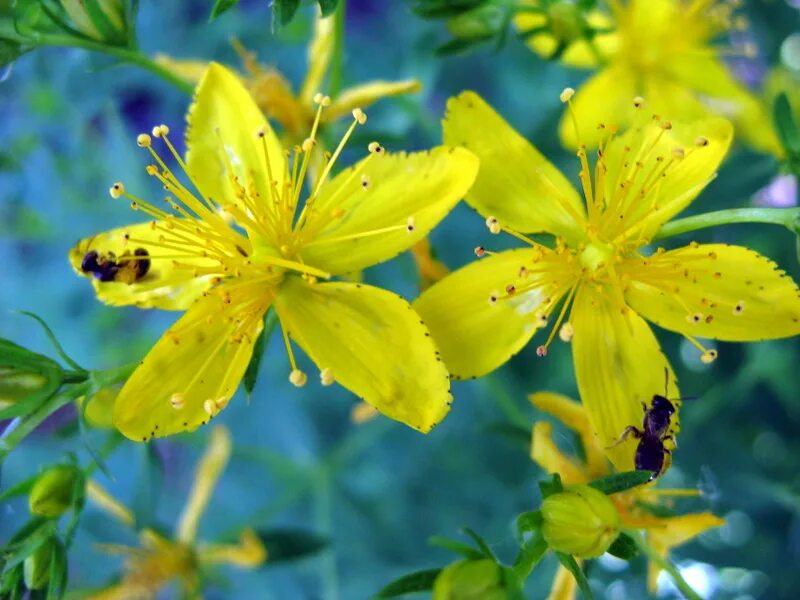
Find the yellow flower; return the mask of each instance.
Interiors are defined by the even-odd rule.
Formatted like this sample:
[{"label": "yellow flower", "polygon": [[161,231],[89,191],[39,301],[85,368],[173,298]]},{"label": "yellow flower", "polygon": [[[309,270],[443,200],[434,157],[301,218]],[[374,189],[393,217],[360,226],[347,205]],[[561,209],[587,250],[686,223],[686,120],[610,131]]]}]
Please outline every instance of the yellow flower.
[{"label": "yellow flower", "polygon": [[[554,443],[551,424],[543,420],[535,423],[532,432],[531,457],[541,468],[550,473],[559,473],[566,486],[586,483],[610,473],[611,469],[603,454],[603,449],[594,437],[589,419],[580,404],[562,395],[548,392],[531,394],[529,399],[538,409],[555,417],[579,435],[586,459],[581,460],[563,453]],[[704,531],[724,524],[723,520],[710,513],[701,513],[676,516],[658,517],[644,507],[655,505],[668,508],[670,503],[666,498],[698,495],[697,490],[675,489],[656,489],[650,484],[609,496],[619,513],[623,528],[644,529],[647,543],[662,556],[666,558],[671,549],[687,542]],[[559,567],[549,600],[569,600],[575,597],[576,588],[573,577],[563,567]],[[648,583],[653,593],[660,569],[651,562],[648,567]]]},{"label": "yellow flower", "polygon": [[[144,529],[139,532],[141,547],[137,548],[120,545],[100,545],[101,549],[110,554],[125,556],[124,574],[119,582],[90,596],[88,600],[144,600],[156,598],[159,592],[168,585],[177,581],[186,597],[200,597],[201,571],[219,564],[251,569],[259,567],[267,560],[267,550],[253,531],[249,529],[243,531],[238,544],[221,544],[198,542],[196,538],[198,524],[212,494],[214,487],[230,456],[231,450],[230,434],[224,427],[216,427],[211,432],[209,445],[196,470],[194,484],[173,536],[168,538],[151,529]],[[114,518],[130,528],[134,527],[134,517],[131,511],[115,499],[95,481],[89,480],[87,487],[87,497]]]},{"label": "yellow flower", "polygon": [[[247,51],[238,41],[234,40],[234,47],[242,59],[245,72],[240,77],[257,104],[266,115],[281,125],[291,143],[300,142],[313,123],[316,113],[312,110],[314,94],[324,86],[333,54],[334,40],[334,19],[317,17],[314,23],[314,36],[309,44],[307,54],[308,65],[305,79],[296,93],[288,80],[276,69],[259,65],[254,53]],[[387,81],[377,80],[345,89],[333,100],[321,118],[321,126],[349,115],[354,108],[364,108],[383,98],[417,92],[422,88],[418,80]],[[155,56],[155,61],[191,84],[197,84],[209,63],[195,60],[177,60],[162,54]]]},{"label": "yellow flower", "polygon": [[[637,97],[634,126],[620,135],[609,131],[593,167],[582,149],[580,179],[586,204],[567,179],[477,95],[468,91],[450,101],[443,128],[446,143],[467,147],[481,159],[479,176],[465,200],[486,217],[490,232],[505,231],[527,243],[529,247],[493,253],[479,247],[475,252],[486,257],[458,270],[424,292],[414,305],[429,327],[454,378],[480,377],[502,365],[554,317],[549,338],[537,350],[542,357],[557,333],[563,341],[571,340],[577,384],[590,420],[602,446],[612,446],[627,426],[642,423],[642,403],[665,391],[664,372],[669,371],[668,397],[680,397],[670,367],[645,319],[683,335],[701,350],[703,362],[713,361],[717,351],[703,347],[697,338],[743,341],[787,337],[800,333],[800,299],[797,286],[769,260],[746,248],[721,244],[693,244],[669,251],[647,247],[661,226],[691,203],[715,173],[731,141],[731,125],[722,118],[685,125],[652,118]],[[607,452],[619,470],[632,470],[635,440],[631,439]],[[535,241],[525,233],[547,232],[557,238],[553,247]],[[571,89],[561,95],[568,101]]]},{"label": "yellow flower", "polygon": [[129,438],[143,440],[194,429],[216,416],[233,395],[249,362],[267,310],[272,307],[278,314],[292,369],[289,381],[300,387],[307,379],[294,360],[290,341],[297,343],[319,367],[323,386],[337,381],[388,416],[426,433],[447,414],[451,400],[447,373],[425,326],[407,302],[392,292],[359,283],[317,281],[389,260],[424,237],[462,197],[474,179],[478,161],[467,150],[442,147],[414,154],[388,154],[376,141],[370,144],[368,157],[329,180],[328,176],[353,129],[366,121],[366,114],[354,108],[354,121],[302,202],[305,178],[320,119],[329,98],[318,95],[318,111],[310,137],[286,154],[265,119],[234,73],[212,63],[199,86],[188,116],[187,154],[184,162],[168,138],[169,128],[157,125],[153,131],[184,171],[189,182],[184,184],[153,148],[155,139],[143,133],[136,140],[155,160],[146,169],[170,194],[163,208],[132,196],[120,182],[111,187],[111,196],[128,198],[133,208],[149,216],[152,221],[117,229],[83,240],[69,254],[75,271],[92,279],[98,298],[110,304],[188,310],[158,341],[120,391],[114,407],[114,425]]},{"label": "yellow flower", "polygon": [[[764,104],[745,88],[727,68],[722,58],[729,53],[750,54],[749,46],[737,50],[718,47],[712,41],[729,30],[747,27],[744,18],[733,14],[733,3],[713,0],[611,0],[609,15],[591,13],[589,22],[599,28],[611,23],[613,32],[597,36],[593,45],[580,40],[571,44],[563,54],[563,62],[580,67],[599,66],[599,70],[584,83],[576,99],[575,109],[583,118],[577,137],[568,114],[563,115],[560,126],[561,139],[570,147],[577,148],[579,140],[593,148],[603,140],[603,133],[596,125],[611,120],[622,128],[630,124],[629,100],[639,93],[646,97],[655,113],[686,122],[721,114],[734,122],[739,133],[755,148],[780,156],[782,151],[771,125],[771,120]],[[554,46],[553,37],[543,33],[530,37],[529,44],[533,50],[548,57]],[[535,25],[543,15],[523,15],[517,16],[517,26],[523,31]]]}]

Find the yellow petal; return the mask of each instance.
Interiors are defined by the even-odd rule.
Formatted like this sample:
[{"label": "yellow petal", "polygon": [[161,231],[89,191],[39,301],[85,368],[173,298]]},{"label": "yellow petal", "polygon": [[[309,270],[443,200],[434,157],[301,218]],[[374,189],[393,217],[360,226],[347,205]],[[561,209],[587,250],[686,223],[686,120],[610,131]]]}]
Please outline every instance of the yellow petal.
[{"label": "yellow petal", "polygon": [[577,149],[579,145],[584,144],[590,148],[597,147],[608,135],[607,130],[598,128],[599,123],[615,125],[623,130],[630,123],[634,113],[633,101],[636,96],[643,93],[636,80],[634,73],[623,65],[611,65],[594,74],[580,86],[570,102],[575,115],[575,122],[566,106],[558,129],[563,144],[572,149]]},{"label": "yellow petal", "polygon": [[[609,458],[620,471],[633,470],[636,440],[632,438],[612,448],[628,425],[640,427],[643,419],[643,402],[649,404],[654,394],[665,395],[665,368],[669,373],[669,383],[666,395],[671,398],[679,397],[670,365],[660,349],[656,339],[647,323],[632,310],[621,311],[619,303],[611,299],[608,287],[599,291],[585,284],[578,292],[573,306],[571,320],[574,326],[574,335],[572,342],[576,378],[583,405],[600,443]],[[677,412],[673,417],[673,424],[677,430]]]},{"label": "yellow petal", "polygon": [[209,65],[208,61],[176,59],[162,53],[157,53],[153,58],[154,62],[176,76],[193,85],[197,84],[202,78]]},{"label": "yellow petal", "polygon": [[565,484],[587,483],[590,479],[583,465],[576,460],[564,454],[555,443],[552,437],[552,426],[549,422],[539,421],[534,424],[530,451],[531,459],[548,473],[558,473]]},{"label": "yellow petal", "polygon": [[586,470],[589,475],[584,477],[584,482],[606,474],[608,470],[607,462],[602,446],[598,443],[597,438],[582,405],[575,401],[563,395],[551,392],[540,392],[529,395],[529,399],[536,408],[553,416],[579,435],[586,458]]},{"label": "yellow petal", "polygon": [[282,326],[321,369],[329,369],[336,381],[391,418],[400,421],[425,434],[446,416],[451,402],[448,373],[436,354],[436,348],[427,330],[409,304],[395,294],[375,287],[343,282],[309,284],[297,277],[287,277],[280,289],[275,301]]},{"label": "yellow petal", "polygon": [[[541,324],[537,318],[539,312],[546,314],[558,300],[557,293],[561,293],[549,273],[558,271],[563,277],[563,267],[554,253],[547,253],[543,259],[537,249],[526,248],[502,252],[473,262],[449,275],[425,291],[414,303],[415,308],[431,331],[447,366],[454,378],[467,378],[481,376],[499,367],[525,346]],[[509,283],[522,290],[524,286],[534,286],[511,297],[491,303],[490,296],[503,296]],[[531,272],[524,279],[520,279],[520,269],[524,267],[532,271],[537,258],[543,271]],[[545,303],[550,296],[551,304]]]},{"label": "yellow petal", "polygon": [[[670,121],[671,129],[666,130],[643,113],[644,125],[629,130],[611,142],[605,153],[608,169],[606,180],[606,197],[611,199],[616,192],[626,199],[622,209],[609,214],[612,224],[619,214],[624,214],[625,232],[618,237],[630,240],[651,239],[662,225],[689,205],[713,178],[731,143],[733,132],[732,124],[724,119],[715,118],[685,123]],[[630,161],[630,155],[645,156],[642,160],[643,167],[632,176],[630,167],[623,164]],[[613,188],[623,177],[633,182],[629,188],[634,191],[619,192]],[[674,157],[680,148],[683,158]],[[625,147],[632,149],[627,154]]]},{"label": "yellow petal", "polygon": [[582,240],[585,215],[582,200],[572,185],[539,151],[520,135],[477,94],[467,91],[449,100],[443,126],[445,144],[463,146],[476,154],[480,160],[480,168],[476,182],[465,199],[484,216],[495,216],[502,224],[523,232],[547,232],[563,236],[569,241]]},{"label": "yellow petal", "polygon": [[378,80],[348,88],[335,98],[329,107],[324,111],[322,116],[324,121],[331,122],[343,116],[349,115],[354,108],[366,108],[378,100],[385,98],[418,92],[422,87],[421,83],[417,80],[389,81]]},{"label": "yellow petal", "polygon": [[[187,150],[186,159],[188,174],[202,193],[221,205],[238,202],[233,177],[237,178],[240,186],[258,193],[261,201],[260,205],[266,210],[272,210],[269,170],[273,174],[271,179],[278,182],[278,189],[282,189],[285,160],[282,147],[261,111],[236,74],[216,63],[211,63],[197,88],[194,101],[187,116],[188,126],[186,137]],[[269,155],[269,169],[263,147],[265,142]],[[264,132],[263,139],[258,136],[259,130]]]},{"label": "yellow petal", "polygon": [[230,291],[230,305],[223,304],[224,285],[198,300],[157,342],[125,384],[116,401],[114,413],[114,424],[125,436],[138,441],[193,430],[206,422],[225,406],[236,390],[252,355],[253,344],[263,326],[261,317],[267,308],[266,291],[257,298],[240,297],[235,288]]},{"label": "yellow petal", "polygon": [[191,544],[195,539],[199,521],[210,499],[216,484],[230,457],[232,447],[230,431],[222,426],[217,426],[211,430],[208,446],[197,466],[191,491],[176,527],[176,540],[185,544]]},{"label": "yellow petal", "polygon": [[466,150],[441,146],[428,152],[371,155],[338,175],[330,182],[323,185],[311,216],[303,231],[310,240],[301,250],[303,261],[334,274],[357,270],[392,258],[425,237],[455,205],[473,182],[478,166],[476,158]]},{"label": "yellow petal", "polygon": [[622,268],[631,281],[626,294],[630,306],[646,318],[662,327],[691,336],[732,341],[750,341],[788,337],[800,334],[800,291],[792,279],[767,258],[745,247],[716,244],[688,246],[640,260],[627,261]]},{"label": "yellow petal", "polygon": [[252,529],[246,529],[240,534],[239,544],[211,544],[201,546],[198,550],[198,560],[204,564],[227,564],[245,568],[254,568],[259,566],[267,560],[267,549]]},{"label": "yellow petal", "polygon": [[[550,593],[546,600],[575,600],[577,593],[577,581],[573,575],[563,566],[559,564],[556,573]],[[579,565],[583,562],[578,560]]]},{"label": "yellow petal", "polygon": [[[101,301],[114,306],[133,305],[143,308],[158,308],[166,310],[186,310],[210,285],[210,277],[195,277],[191,269],[176,268],[171,259],[158,260],[153,258],[170,252],[148,245],[157,242],[163,231],[152,228],[151,223],[143,223],[111,230],[79,241],[69,252],[69,260],[76,273],[90,280],[97,296]],[[102,255],[113,253],[119,259],[125,252],[132,254],[138,248],[145,248],[151,257],[150,268],[144,277],[132,283],[120,281],[102,282],[81,270],[81,264],[87,252],[93,250]],[[181,263],[199,266],[214,266],[214,260],[191,259],[181,259]],[[143,240],[143,242],[126,241],[126,234],[133,240]]]},{"label": "yellow petal", "polygon": [[332,55],[334,44],[334,19],[330,17],[323,18],[317,16],[314,23],[314,35],[309,45],[307,53],[308,68],[305,80],[301,88],[298,98],[301,103],[311,107],[314,95],[319,92],[324,93],[323,86]]},{"label": "yellow petal", "polygon": [[[710,513],[697,513],[659,519],[658,525],[647,530],[647,542],[657,553],[666,558],[670,550],[689,541],[706,530],[724,525],[724,520]],[[660,569],[651,561],[648,565],[648,587],[653,593],[656,588],[656,584]]]}]

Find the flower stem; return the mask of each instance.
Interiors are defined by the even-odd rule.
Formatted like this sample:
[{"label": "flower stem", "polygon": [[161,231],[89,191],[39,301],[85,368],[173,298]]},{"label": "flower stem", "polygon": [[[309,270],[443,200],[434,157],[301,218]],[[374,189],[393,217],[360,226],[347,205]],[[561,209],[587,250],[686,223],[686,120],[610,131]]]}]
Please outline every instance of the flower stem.
[{"label": "flower stem", "polygon": [[761,223],[781,225],[796,233],[800,233],[800,208],[739,208],[716,211],[675,220],[664,225],[656,235],[654,239],[662,239],[710,227],[739,223]]},{"label": "flower stem", "polygon": [[646,542],[640,534],[635,530],[625,531],[635,542],[640,551],[647,556],[647,558],[671,576],[675,585],[682,594],[689,600],[702,600],[702,597],[688,584],[679,571],[669,560],[662,556],[650,546]]},{"label": "flower stem", "polygon": [[346,0],[340,0],[333,16],[334,22],[334,45],[329,84],[329,95],[335,99],[341,90],[343,81],[344,47]]}]

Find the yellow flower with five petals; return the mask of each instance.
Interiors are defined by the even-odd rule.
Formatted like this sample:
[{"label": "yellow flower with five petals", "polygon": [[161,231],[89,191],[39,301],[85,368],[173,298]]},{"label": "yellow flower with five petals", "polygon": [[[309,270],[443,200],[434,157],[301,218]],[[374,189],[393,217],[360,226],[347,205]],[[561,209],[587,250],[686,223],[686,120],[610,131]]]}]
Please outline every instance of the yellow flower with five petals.
[{"label": "yellow flower with five petals", "polygon": [[447,414],[451,400],[448,375],[425,325],[407,302],[395,293],[359,283],[318,282],[335,274],[345,274],[390,259],[423,238],[463,196],[476,176],[477,159],[465,149],[443,147],[412,154],[389,154],[376,142],[370,143],[368,157],[329,180],[329,175],[349,136],[367,117],[356,108],[352,125],[304,197],[304,185],[320,119],[329,98],[317,95],[318,108],[310,136],[290,154],[284,151],[262,113],[234,74],[213,63],[200,83],[188,117],[186,160],[178,155],[163,124],[152,130],[187,176],[184,184],[152,146],[158,141],[143,133],[136,139],[155,161],[146,169],[169,193],[164,208],[132,196],[120,182],[111,187],[111,196],[128,198],[133,208],[151,217],[149,222],[120,228],[80,241],[69,255],[76,272],[91,278],[98,297],[109,304],[187,310],[149,352],[121,390],[114,407],[114,425],[130,439],[143,440],[198,428],[225,407],[243,377],[268,308],[277,311],[292,369],[289,381],[300,387],[308,378],[296,365],[290,344],[296,341],[319,367],[322,385],[338,382],[390,417],[426,433]]},{"label": "yellow flower with five petals", "polygon": [[[549,473],[558,473],[565,485],[584,484],[609,474],[611,470],[602,448],[598,443],[586,413],[580,404],[562,395],[549,392],[539,392],[528,397],[536,408],[554,417],[578,434],[585,456],[582,461],[561,451],[553,440],[551,423],[537,420],[532,430],[531,459]],[[724,524],[724,520],[708,512],[671,516],[656,516],[652,507],[669,508],[672,498],[700,495],[696,489],[656,489],[652,483],[609,496],[619,513],[623,528],[644,530],[647,544],[665,558],[671,549],[689,541],[704,531]],[[548,600],[571,600],[576,597],[576,580],[563,566],[559,566]],[[651,562],[648,566],[648,582],[651,592],[655,592],[655,587],[660,568]]]},{"label": "yellow flower with five petals", "polygon": [[[598,71],[581,86],[575,104],[576,110],[585,118],[577,136],[568,114],[563,115],[560,126],[561,139],[570,147],[577,148],[579,142],[595,147],[603,138],[603,132],[595,129],[596,122],[611,120],[623,128],[630,124],[629,100],[639,93],[646,97],[655,113],[685,122],[717,115],[725,116],[733,121],[739,134],[756,149],[781,156],[782,150],[771,124],[771,119],[765,104],[736,79],[724,62],[725,54],[747,55],[753,50],[748,46],[737,49],[714,45],[714,39],[726,32],[746,27],[746,20],[734,12],[734,3],[715,0],[610,0],[608,15],[596,10],[589,15],[589,22],[600,28],[609,26],[590,43],[580,39],[571,44],[562,55],[563,62],[578,67],[599,67]],[[552,51],[554,42],[545,31],[529,37],[529,47],[547,57]],[[542,23],[543,14],[521,13],[516,18],[516,24],[523,31]]]},{"label": "yellow flower with five petals", "polygon": [[[796,285],[769,260],[744,247],[716,244],[694,244],[673,250],[649,250],[649,245],[662,225],[689,205],[714,175],[731,142],[732,128],[728,120],[714,119],[688,124],[673,123],[650,116],[641,97],[633,100],[634,126],[621,134],[605,126],[606,136],[592,167],[585,148],[577,152],[581,163],[580,182],[586,203],[566,178],[475,93],[465,92],[450,101],[444,123],[445,142],[466,147],[478,156],[482,164],[476,181],[465,200],[486,217],[490,232],[506,232],[524,241],[528,247],[494,253],[479,247],[475,252],[485,257],[453,273],[424,292],[414,305],[431,330],[453,377],[465,378],[483,375],[502,365],[554,317],[550,336],[536,351],[542,357],[557,333],[563,341],[571,341],[577,383],[585,409],[603,448],[612,446],[626,427],[642,422],[642,405],[656,393],[664,393],[664,372],[669,371],[668,397],[680,397],[671,370],[647,321],[681,334],[701,350],[703,362],[712,362],[717,351],[703,347],[697,338],[742,341],[787,337],[800,333],[800,294]],[[631,439],[606,451],[619,470],[632,470],[635,441]],[[555,244],[545,245],[525,234],[545,232],[555,237]],[[561,96],[567,102],[573,93],[569,88]]]},{"label": "yellow flower with five petals", "polygon": [[[87,600],[144,600],[156,598],[165,587],[177,582],[186,597],[200,597],[201,573],[203,569],[219,565],[228,565],[250,569],[257,568],[267,560],[267,550],[254,532],[248,529],[242,531],[238,545],[197,542],[196,535],[200,519],[211,497],[214,487],[230,456],[231,450],[230,432],[221,426],[211,430],[209,445],[197,466],[194,483],[189,498],[177,524],[174,536],[169,538],[149,528],[139,531],[140,548],[121,545],[101,544],[99,548],[109,554],[125,556],[124,573],[119,582],[89,596]],[[94,481],[90,480],[87,485],[87,497],[110,516],[132,529],[136,525],[133,513]]]},{"label": "yellow flower with five petals", "polygon": [[[317,16],[314,22],[314,34],[308,46],[307,55],[308,66],[305,78],[296,93],[283,74],[274,68],[260,65],[254,53],[247,51],[238,40],[233,40],[234,47],[242,59],[245,72],[239,76],[257,104],[268,117],[281,125],[290,143],[299,143],[312,125],[316,114],[312,109],[314,96],[318,90],[323,89],[325,80],[328,76],[334,48],[334,18]],[[322,126],[349,115],[354,108],[365,108],[383,98],[417,92],[422,88],[418,80],[383,81],[377,80],[347,88],[333,99],[321,119]],[[191,84],[198,83],[208,65],[205,61],[174,59],[166,55],[161,54],[154,56],[156,62]]]}]

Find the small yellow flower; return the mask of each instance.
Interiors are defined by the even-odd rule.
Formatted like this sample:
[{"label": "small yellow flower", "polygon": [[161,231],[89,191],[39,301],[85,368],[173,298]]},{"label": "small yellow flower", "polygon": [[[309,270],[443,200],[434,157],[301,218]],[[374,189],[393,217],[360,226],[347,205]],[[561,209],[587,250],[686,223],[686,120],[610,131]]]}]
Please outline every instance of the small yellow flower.
[{"label": "small yellow flower", "polygon": [[[598,122],[611,120],[622,128],[630,125],[629,100],[638,93],[646,97],[655,113],[686,122],[721,114],[735,122],[738,133],[757,149],[780,156],[782,151],[771,125],[769,113],[764,104],[745,88],[727,68],[723,59],[727,53],[746,55],[753,51],[750,47],[725,48],[714,45],[714,39],[731,30],[746,27],[744,18],[734,14],[733,3],[714,0],[612,0],[609,15],[594,11],[588,20],[599,29],[609,24],[611,31],[597,36],[592,44],[579,40],[571,44],[562,56],[565,63],[580,67],[600,67],[583,85],[574,106],[584,118],[577,136],[567,113],[563,116],[560,127],[561,138],[568,147],[577,148],[579,141],[592,147],[602,142],[605,133],[594,128]],[[530,37],[529,44],[533,50],[545,56],[552,54],[555,42],[546,32]],[[517,16],[516,25],[523,31],[534,27],[545,18],[543,14],[521,14]]]},{"label": "small yellow flower", "polygon": [[[192,490],[172,537],[168,538],[150,529],[144,529],[139,532],[141,547],[137,548],[119,545],[99,545],[101,550],[126,557],[123,576],[119,582],[90,596],[88,600],[141,600],[154,599],[164,587],[177,581],[186,597],[200,597],[201,571],[216,565],[229,565],[250,569],[257,568],[267,560],[267,551],[254,532],[248,529],[243,531],[238,544],[212,544],[196,541],[196,534],[199,521],[211,497],[214,487],[230,456],[231,450],[230,434],[224,427],[216,427],[211,431],[209,445],[198,465]],[[111,516],[129,527],[134,527],[134,518],[131,511],[115,499],[95,481],[90,480],[87,487],[87,497]]]},{"label": "small yellow flower", "polygon": [[[684,125],[652,117],[637,97],[630,109],[637,114],[633,127],[621,134],[606,126],[606,138],[592,166],[585,149],[580,149],[580,181],[586,203],[565,177],[478,96],[467,91],[449,102],[444,128],[445,143],[465,146],[481,159],[480,173],[465,200],[486,217],[490,232],[507,232],[525,242],[529,247],[495,253],[480,247],[482,258],[448,276],[424,292],[414,304],[439,344],[443,359],[454,377],[466,378],[484,375],[500,366],[525,345],[539,328],[551,327],[549,337],[536,351],[544,357],[554,336],[571,343],[577,383],[588,416],[602,446],[612,446],[626,427],[643,422],[642,403],[665,391],[664,372],[669,370],[668,398],[680,397],[671,370],[647,321],[681,334],[701,351],[702,361],[711,362],[717,351],[702,346],[698,337],[745,342],[800,334],[800,295],[794,282],[767,259],[746,248],[721,244],[695,244],[669,251],[647,248],[661,226],[691,203],[715,173],[732,139],[731,123],[718,118]],[[633,469],[635,440],[631,439],[607,451],[614,464],[622,471]],[[549,247],[524,234],[539,232],[551,233],[557,241]],[[570,103],[571,90],[564,90],[563,98]]]},{"label": "small yellow flower", "polygon": [[[583,484],[611,473],[611,468],[604,455],[602,447],[592,433],[588,417],[580,404],[562,395],[548,392],[531,394],[530,400],[538,409],[555,417],[579,435],[586,459],[581,460],[563,453],[553,441],[551,424],[543,420],[535,423],[532,432],[531,457],[541,468],[550,473],[559,473],[566,486]],[[671,549],[687,542],[704,531],[724,524],[723,520],[710,513],[702,513],[663,517],[657,517],[642,507],[655,505],[668,506],[670,497],[694,496],[698,494],[697,490],[675,489],[656,489],[650,484],[609,496],[617,509],[623,528],[644,529],[647,543],[661,555],[666,557]],[[560,566],[548,600],[570,600],[575,597],[576,588],[573,577]],[[660,569],[652,563],[648,566],[648,581],[651,591],[655,591],[655,585]]]},{"label": "small yellow flower", "polygon": [[[290,143],[299,143],[313,124],[315,113],[312,109],[314,96],[318,90],[324,88],[324,82],[328,75],[334,47],[334,19],[317,17],[314,23],[314,35],[308,46],[307,55],[308,64],[306,77],[296,93],[287,79],[276,69],[258,64],[254,53],[247,51],[237,40],[233,40],[234,47],[242,59],[245,73],[239,76],[259,107],[267,116],[281,125]],[[321,126],[346,116],[356,107],[365,108],[383,98],[417,92],[422,88],[418,80],[387,81],[377,80],[345,89],[333,100],[321,118]],[[191,84],[197,84],[209,63],[195,60],[178,60],[162,54],[155,57],[155,61]]]},{"label": "small yellow flower", "polygon": [[[394,257],[424,237],[462,197],[476,176],[477,160],[467,150],[443,147],[412,154],[388,154],[376,141],[369,145],[369,156],[331,179],[327,180],[349,136],[367,117],[360,109],[353,109],[353,121],[338,147],[325,161],[320,175],[305,191],[307,171],[319,123],[329,98],[317,95],[318,108],[310,136],[292,151],[284,151],[264,117],[234,73],[213,63],[197,88],[195,104],[189,110],[186,159],[181,158],[170,141],[168,127],[161,125],[136,140],[155,161],[146,169],[170,194],[162,206],[132,196],[120,182],[111,186],[111,196],[123,198],[152,220],[81,240],[69,255],[76,272],[91,279],[99,298],[109,304],[187,310],[151,350],[120,391],[114,407],[114,425],[129,438],[142,440],[195,429],[217,415],[226,405],[243,377],[268,308],[277,311],[292,370],[288,380],[301,387],[308,379],[294,360],[290,342],[298,343],[318,366],[322,385],[338,382],[390,417],[426,433],[447,414],[451,400],[448,375],[425,325],[404,299],[386,290],[358,283],[318,281],[364,268]],[[186,173],[184,184],[153,148],[157,141],[165,144],[172,158]]]}]

